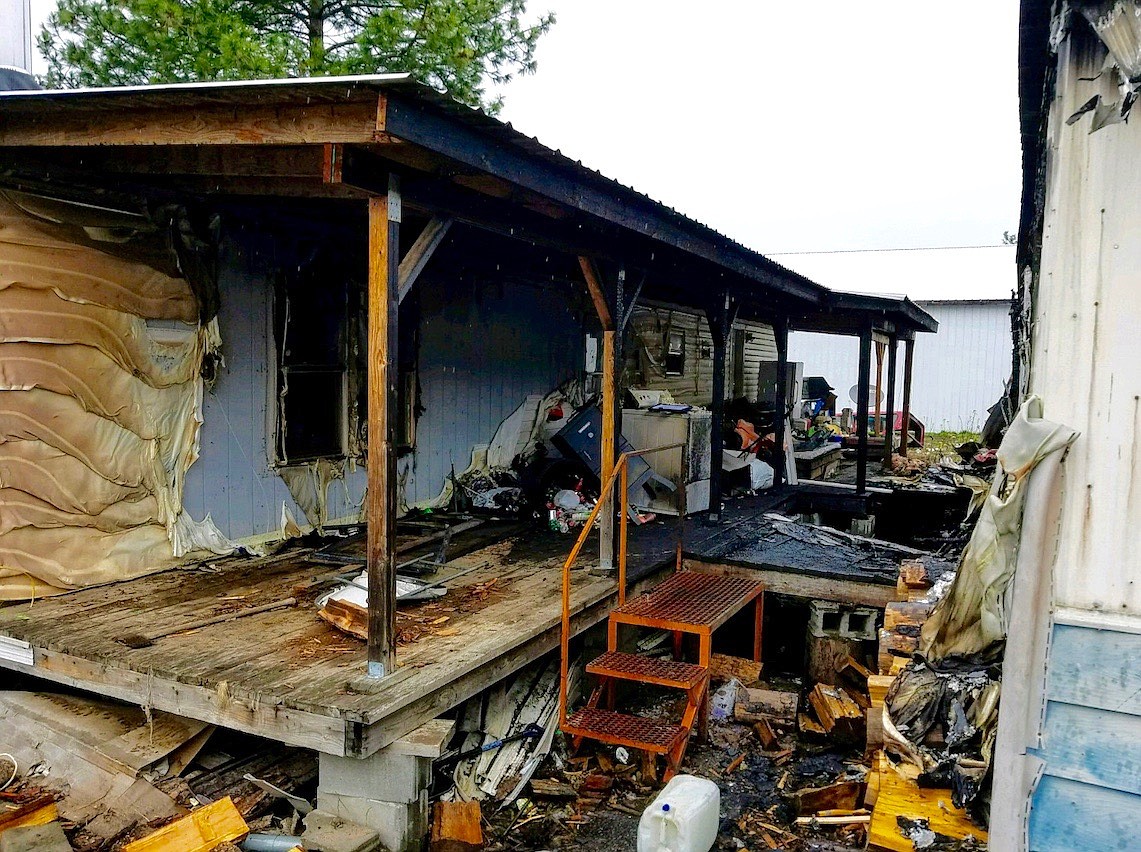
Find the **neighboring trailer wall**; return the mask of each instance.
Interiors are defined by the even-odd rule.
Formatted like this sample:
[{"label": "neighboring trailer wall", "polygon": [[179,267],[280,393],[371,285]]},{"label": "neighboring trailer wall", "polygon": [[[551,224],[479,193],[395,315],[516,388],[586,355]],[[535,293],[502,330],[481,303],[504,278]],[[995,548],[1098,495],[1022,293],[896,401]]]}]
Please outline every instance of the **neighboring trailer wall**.
[{"label": "neighboring trailer wall", "polygon": [[[707,319],[699,314],[661,305],[641,304],[634,311],[627,334],[625,358],[627,383],[636,387],[669,391],[678,403],[708,406],[712,398],[713,342]],[[757,399],[760,362],[767,360],[776,361],[777,355],[772,326],[760,323],[740,321],[734,324],[727,347],[726,398],[732,398],[734,371],[734,333],[744,332],[743,395],[750,400]],[[666,335],[671,332],[683,332],[685,341],[684,365],[680,375],[668,375],[665,367]]]},{"label": "neighboring trailer wall", "polygon": [[[1042,572],[1016,581],[1039,580],[1039,594],[1015,597],[1004,671],[1004,693],[996,759],[992,849],[1020,849],[1027,799],[1031,801],[1028,825],[1029,850],[1136,849],[1141,825],[1141,492],[1141,350],[1138,340],[1138,296],[1141,286],[1141,127],[1136,120],[1090,132],[1090,114],[1067,126],[1066,119],[1097,93],[1108,103],[1119,99],[1115,73],[1104,70],[1105,53],[1087,31],[1073,32],[1059,44],[1056,94],[1049,112],[1041,261],[1033,297],[1030,391],[1043,397],[1046,417],[1081,431],[1066,460],[1056,501],[1027,502],[1019,566]],[[1046,535],[1026,541],[1029,527],[1045,528]]]},{"label": "neighboring trailer wall", "polygon": [[[1010,304],[1007,300],[966,301],[940,301],[916,303],[940,322],[937,334],[917,334],[912,387],[912,411],[930,431],[980,431],[987,418],[988,409],[998,401],[1010,376],[1012,341],[1009,316]],[[858,338],[797,331],[789,335],[789,360],[804,362],[804,376],[824,375],[835,388],[839,407],[856,407],[856,402],[847,396],[858,379]],[[900,366],[897,377],[896,400],[902,400],[902,370]],[[886,356],[884,374],[884,402],[886,406]],[[902,365],[902,343],[898,362]]]}]

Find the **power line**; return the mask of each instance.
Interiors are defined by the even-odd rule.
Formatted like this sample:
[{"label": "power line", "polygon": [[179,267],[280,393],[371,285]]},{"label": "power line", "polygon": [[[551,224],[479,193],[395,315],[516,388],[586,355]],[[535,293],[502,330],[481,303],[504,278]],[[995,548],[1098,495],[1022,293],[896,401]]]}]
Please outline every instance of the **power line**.
[{"label": "power line", "polygon": [[1007,244],[970,245],[885,248],[853,249],[826,250],[791,252],[762,252],[766,257],[789,256],[820,255],[896,252],[939,251],[1002,248],[1014,248],[1014,244]]}]

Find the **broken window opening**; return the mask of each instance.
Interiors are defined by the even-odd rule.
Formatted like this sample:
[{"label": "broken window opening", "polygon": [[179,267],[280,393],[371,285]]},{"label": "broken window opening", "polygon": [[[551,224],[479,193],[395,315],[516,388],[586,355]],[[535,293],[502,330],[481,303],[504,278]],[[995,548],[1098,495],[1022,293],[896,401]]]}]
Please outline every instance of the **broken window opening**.
[{"label": "broken window opening", "polygon": [[685,359],[685,331],[670,331],[667,336],[666,345],[666,352],[664,360],[665,372],[666,376],[679,376],[684,375]]},{"label": "broken window opening", "polygon": [[274,302],[275,336],[278,345],[276,459],[283,464],[327,458],[344,458],[348,442],[347,400],[349,381],[347,335],[349,308],[349,283],[334,264],[325,263],[320,258],[279,279],[276,285]]}]

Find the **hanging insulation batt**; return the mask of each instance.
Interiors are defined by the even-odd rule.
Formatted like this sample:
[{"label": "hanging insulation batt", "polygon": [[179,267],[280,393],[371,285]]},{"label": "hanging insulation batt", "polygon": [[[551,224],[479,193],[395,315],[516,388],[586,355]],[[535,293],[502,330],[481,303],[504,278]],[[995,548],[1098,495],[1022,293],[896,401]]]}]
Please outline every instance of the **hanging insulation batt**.
[{"label": "hanging insulation batt", "polygon": [[199,324],[198,302],[187,282],[100,249],[78,228],[42,221],[0,196],[0,600],[22,599],[132,577],[172,566],[185,549],[186,534],[205,529],[181,515],[184,472],[196,458],[202,390],[201,369],[206,350],[217,342],[212,328]]}]

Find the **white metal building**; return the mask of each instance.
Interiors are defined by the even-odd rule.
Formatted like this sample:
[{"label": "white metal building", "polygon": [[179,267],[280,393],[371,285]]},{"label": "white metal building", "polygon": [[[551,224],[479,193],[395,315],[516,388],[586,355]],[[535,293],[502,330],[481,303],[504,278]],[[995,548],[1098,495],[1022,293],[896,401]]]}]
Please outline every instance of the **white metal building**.
[{"label": "white metal building", "polygon": [[[916,348],[912,392],[912,412],[932,431],[980,431],[987,417],[987,411],[1001,396],[1011,373],[1012,340],[1010,321],[1010,300],[957,300],[948,299],[916,302],[939,322],[939,332]],[[839,407],[855,407],[855,389],[858,372],[858,342],[856,338],[816,333],[794,332],[789,335],[789,360],[803,362],[805,376],[824,376],[835,389]],[[901,389],[897,387],[896,399],[901,399]],[[881,392],[886,400],[886,384]],[[886,383],[886,358],[883,378]]]}]

